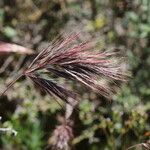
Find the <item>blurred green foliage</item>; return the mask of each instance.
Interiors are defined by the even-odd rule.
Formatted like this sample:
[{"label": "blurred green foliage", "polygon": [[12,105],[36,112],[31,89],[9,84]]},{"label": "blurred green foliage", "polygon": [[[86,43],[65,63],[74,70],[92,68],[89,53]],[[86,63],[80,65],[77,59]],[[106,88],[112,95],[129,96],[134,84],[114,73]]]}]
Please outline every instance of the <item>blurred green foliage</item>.
[{"label": "blurred green foliage", "polygon": [[[0,40],[18,43],[35,49],[39,49],[44,46],[58,34],[62,30],[69,31],[80,24],[84,30],[90,34],[94,35],[98,38],[100,48],[122,47],[127,55],[129,62],[128,67],[132,74],[132,76],[127,85],[123,86],[117,95],[113,96],[112,102],[107,101],[91,92],[87,95],[84,90],[81,90],[82,100],[79,106],[79,111],[76,112],[74,132],[75,136],[73,143],[76,149],[101,150],[123,150],[132,145],[148,141],[150,138],[150,67],[150,0],[101,0],[94,0],[93,2],[89,0],[80,1],[72,0],[66,0],[62,1],[56,0],[27,0],[0,0]],[[39,92],[28,81],[24,80],[16,83],[13,89],[8,92],[7,96],[8,102],[1,102],[5,99],[0,98],[0,114],[3,118],[2,122],[4,127],[11,127],[18,131],[18,135],[15,137],[9,134],[0,134],[0,149],[9,150],[38,150],[42,149],[46,146],[54,128],[58,124],[57,117],[62,115],[63,111],[55,101],[47,96],[40,96]],[[19,58],[14,55],[14,62],[0,77],[1,86],[10,72],[14,70]],[[4,112],[1,111],[5,108]]]}]

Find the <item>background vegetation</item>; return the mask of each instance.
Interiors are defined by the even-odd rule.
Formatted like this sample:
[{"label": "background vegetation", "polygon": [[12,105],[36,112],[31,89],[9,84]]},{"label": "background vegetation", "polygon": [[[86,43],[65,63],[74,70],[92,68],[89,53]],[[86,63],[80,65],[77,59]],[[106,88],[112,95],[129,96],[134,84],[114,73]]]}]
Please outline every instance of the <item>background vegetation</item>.
[{"label": "background vegetation", "polygon": [[[102,150],[123,150],[135,144],[148,142],[150,138],[150,67],[150,0],[43,0],[0,0],[0,41],[17,43],[26,47],[35,49],[37,52],[47,45],[56,35],[63,31],[71,32],[74,28],[86,31],[89,35],[98,40],[100,49],[110,49],[115,47],[120,48],[124,51],[128,58],[128,66],[131,71],[132,76],[127,85],[123,85],[117,95],[113,96],[112,102],[105,100],[99,96],[91,92],[86,93],[85,89],[81,89],[82,101],[79,106],[79,110],[74,114],[74,135],[73,144],[75,149]],[[63,110],[53,99],[45,95],[41,96],[40,92],[31,85],[30,81],[22,79],[14,85],[12,89],[8,91],[6,95],[0,98],[0,106],[1,126],[6,127],[11,127],[18,131],[18,135],[14,137],[9,133],[0,133],[0,149],[5,150],[40,150],[46,148],[51,142],[50,138],[55,127],[60,124],[63,117]],[[1,89],[3,89],[6,82],[9,82],[18,71],[28,65],[34,55],[16,54],[9,53],[5,54],[0,51],[0,79]]]}]

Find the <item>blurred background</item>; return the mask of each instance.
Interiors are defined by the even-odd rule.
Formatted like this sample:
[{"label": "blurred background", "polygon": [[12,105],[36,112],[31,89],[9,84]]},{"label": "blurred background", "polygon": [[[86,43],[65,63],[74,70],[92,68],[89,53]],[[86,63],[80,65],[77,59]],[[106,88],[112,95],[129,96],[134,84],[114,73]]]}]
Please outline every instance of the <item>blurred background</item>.
[{"label": "blurred background", "polygon": [[[28,64],[38,51],[47,46],[50,41],[57,35],[63,31],[70,32],[73,28],[83,30],[90,36],[97,39],[99,44],[99,49],[110,49],[116,47],[122,49],[125,53],[128,59],[128,66],[132,76],[128,83],[122,86],[118,93],[114,96],[111,102],[104,99],[92,92],[87,93],[81,89],[82,102],[79,105],[79,111],[75,112],[73,129],[74,137],[72,143],[72,147],[79,150],[124,150],[129,147],[136,144],[146,142],[150,139],[150,50],[150,0],[0,0],[0,41],[3,42],[15,43],[34,50],[35,54],[31,54],[27,52],[18,52],[6,51],[0,47],[0,90],[4,89],[5,85],[11,81],[13,76]],[[0,133],[0,150],[39,150],[46,149],[51,143],[51,137],[56,126],[60,124],[63,117],[63,109],[53,99],[46,95],[42,94],[27,80],[21,79],[9,90],[5,96],[0,97],[0,115],[2,118],[0,127],[10,127],[14,129],[18,132],[18,136],[13,136],[10,132]],[[70,86],[75,86],[71,84]]]}]

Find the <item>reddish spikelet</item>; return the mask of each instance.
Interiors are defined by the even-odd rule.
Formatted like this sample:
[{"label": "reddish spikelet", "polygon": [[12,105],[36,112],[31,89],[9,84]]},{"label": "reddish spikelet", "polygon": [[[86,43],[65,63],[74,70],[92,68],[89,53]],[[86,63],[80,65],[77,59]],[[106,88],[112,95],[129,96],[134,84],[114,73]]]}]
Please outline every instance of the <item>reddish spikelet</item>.
[{"label": "reddish spikelet", "polygon": [[[88,42],[79,42],[79,36],[80,35],[76,34],[75,35],[71,35],[68,37],[64,39],[57,39],[57,41],[53,42],[49,47],[41,52],[35,59],[26,71],[25,75],[31,78],[35,84],[42,86],[44,90],[48,92],[49,94],[52,93],[56,95],[62,99],[66,101],[68,97],[71,97],[75,99],[74,93],[70,91],[63,88],[59,86],[54,83],[52,84],[52,81],[44,79],[43,79],[37,75],[37,71],[46,69],[49,73],[50,74],[52,73],[58,76],[58,77],[62,77],[68,79],[77,81],[81,83],[95,91],[100,94],[108,98],[112,95],[113,90],[106,86],[98,82],[99,78],[103,79],[105,78],[109,81],[124,81],[126,80],[126,76],[122,71],[120,64],[115,64],[112,58],[118,54],[114,52],[108,53],[110,52],[94,52],[93,50],[94,48],[92,43]],[[50,84],[53,85],[54,86],[50,86]],[[46,84],[44,83],[47,82]]]},{"label": "reddish spikelet", "polygon": [[59,126],[54,130],[53,135],[51,139],[51,144],[53,145],[52,149],[57,150],[62,149],[69,150],[70,148],[70,143],[73,138],[73,132],[71,127],[67,125],[61,125]]},{"label": "reddish spikelet", "polygon": [[[115,90],[98,81],[106,79],[109,82],[118,82],[126,81],[127,76],[122,70],[121,63],[116,63],[113,59],[117,60],[117,53],[113,52],[104,52],[94,51],[95,45],[91,42],[80,42],[79,34],[70,35],[70,36],[66,38],[59,38],[52,43],[49,47],[40,52],[27,69],[22,74],[28,77],[39,87],[40,87],[50,95],[55,95],[65,101],[69,103],[68,100],[69,97],[76,100],[76,94],[60,85],[51,79],[46,79],[40,76],[39,70],[45,72],[49,74],[53,74],[58,77],[63,77],[63,78],[79,82],[103,96],[109,98],[110,98]],[[70,104],[73,105],[75,104]]]}]

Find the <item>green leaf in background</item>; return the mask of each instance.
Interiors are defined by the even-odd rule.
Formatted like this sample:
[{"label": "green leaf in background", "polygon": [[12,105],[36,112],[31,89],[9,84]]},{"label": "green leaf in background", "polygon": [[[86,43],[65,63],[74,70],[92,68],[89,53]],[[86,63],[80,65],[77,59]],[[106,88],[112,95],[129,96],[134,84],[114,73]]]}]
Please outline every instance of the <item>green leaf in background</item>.
[{"label": "green leaf in background", "polygon": [[8,38],[12,38],[16,36],[17,35],[17,31],[13,28],[9,26],[5,26],[7,27],[4,27],[3,31],[4,35],[8,37]]},{"label": "green leaf in background", "polygon": [[4,10],[2,9],[0,9],[0,28],[3,24],[4,18]]}]

